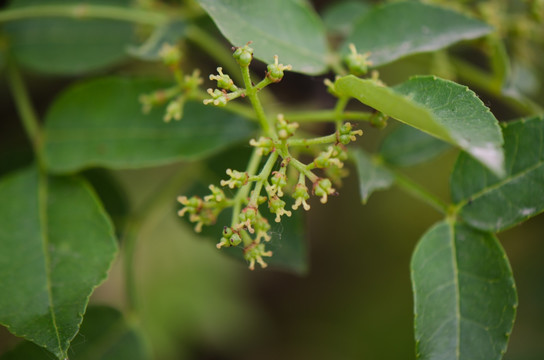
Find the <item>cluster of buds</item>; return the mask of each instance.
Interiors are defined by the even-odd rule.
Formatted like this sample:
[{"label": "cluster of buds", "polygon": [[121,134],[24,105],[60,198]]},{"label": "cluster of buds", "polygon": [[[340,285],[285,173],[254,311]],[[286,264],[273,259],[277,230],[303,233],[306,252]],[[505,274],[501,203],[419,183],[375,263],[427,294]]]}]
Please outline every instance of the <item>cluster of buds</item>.
[{"label": "cluster of buds", "polygon": [[163,121],[168,122],[172,120],[180,120],[183,116],[183,108],[187,99],[193,96],[196,91],[203,81],[198,70],[196,68],[191,75],[183,75],[180,66],[182,55],[180,50],[176,47],[168,44],[164,44],[159,54],[165,65],[174,73],[177,84],[171,88],[165,89],[161,89],[149,94],[142,94],[139,99],[142,105],[144,114],[150,112],[153,107],[161,105],[167,102],[166,111]]},{"label": "cluster of buds", "polygon": [[178,211],[178,216],[184,216],[187,212],[189,215],[189,220],[196,223],[195,230],[197,232],[201,232],[203,225],[211,225],[215,224],[218,215],[223,209],[231,204],[231,201],[227,198],[222,190],[212,185],[209,186],[211,194],[202,198],[195,196],[188,198],[185,196],[179,196],[177,199],[184,207]]},{"label": "cluster of buds", "polygon": [[202,102],[205,104],[211,104],[222,107],[227,105],[227,102],[234,99],[245,95],[245,90],[236,86],[232,80],[229,75],[223,73],[222,67],[217,67],[218,75],[213,75],[213,74],[209,76],[210,80],[216,81],[218,88],[214,89],[209,88],[207,92],[211,97],[210,99],[206,99]]},{"label": "cluster of buds", "polygon": [[[236,191],[236,195],[231,199],[227,199],[222,189],[210,186],[211,194],[202,199],[197,197],[189,198],[182,196],[177,199],[184,206],[179,212],[180,217],[189,213],[189,220],[196,223],[195,230],[200,231],[203,225],[214,224],[220,212],[227,207],[233,207],[231,226],[224,226],[217,248],[237,246],[243,245],[243,256],[249,263],[249,268],[253,270],[256,263],[264,267],[268,266],[262,258],[272,256],[272,252],[266,250],[265,243],[271,240],[269,220],[260,213],[260,206],[268,206],[268,212],[275,216],[275,222],[280,222],[284,216],[291,217],[293,212],[287,208],[286,193],[294,200],[291,206],[293,211],[301,207],[308,212],[310,208],[309,200],[311,195],[319,197],[321,203],[327,203],[329,196],[337,194],[331,183],[340,174],[347,156],[345,146],[362,134],[362,130],[355,130],[349,122],[338,126],[336,133],[321,138],[311,139],[306,144],[304,139],[296,139],[296,134],[299,124],[295,122],[289,122],[283,114],[279,114],[272,125],[266,126],[268,120],[264,121],[265,133],[256,140],[252,139],[249,143],[254,149],[254,158],[245,172],[229,169],[225,170],[228,178],[220,181],[220,185]],[[277,56],[274,57],[274,64],[269,64],[264,78],[254,86],[249,79],[248,67],[253,58],[253,50],[248,44],[235,48],[233,56],[241,68],[247,89],[236,86],[230,76],[224,73],[221,67],[217,68],[217,74],[210,75],[210,80],[217,82],[217,89],[208,89],[209,99],[204,100],[204,104],[212,104],[216,106],[226,106],[229,101],[239,97],[248,96],[254,102],[256,93],[269,84],[277,82],[283,78],[285,70],[290,70],[292,66],[280,64]],[[291,156],[290,149],[297,146],[309,146],[320,146],[320,151],[311,163],[306,164]],[[363,65],[368,65],[365,57],[354,56],[354,60],[359,60],[359,71]],[[312,170],[321,169],[328,177],[319,177]],[[268,157],[259,173],[257,173],[259,163],[263,157]],[[294,182],[290,181],[293,176],[298,176],[298,181]],[[337,174],[329,177],[328,172]]]}]

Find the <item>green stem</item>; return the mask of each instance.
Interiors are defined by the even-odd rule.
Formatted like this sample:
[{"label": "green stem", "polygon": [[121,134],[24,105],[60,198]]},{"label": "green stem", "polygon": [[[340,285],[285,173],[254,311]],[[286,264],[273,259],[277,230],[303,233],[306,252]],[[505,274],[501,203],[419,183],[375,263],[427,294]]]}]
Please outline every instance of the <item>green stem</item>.
[{"label": "green stem", "polygon": [[[255,113],[251,107],[234,102],[229,102],[226,107],[221,108],[227,111],[238,114],[250,120],[258,121]],[[191,98],[196,100],[200,100],[202,101],[210,98],[210,95],[203,90],[197,89],[192,94]],[[207,106],[213,106],[212,104]]]},{"label": "green stem", "polygon": [[347,111],[337,114],[335,110],[317,110],[315,111],[304,111],[288,113],[284,113],[285,118],[290,121],[303,122],[322,122],[335,121],[339,116],[341,120],[366,121],[369,121],[372,113],[368,112],[358,111]]},{"label": "green stem", "polygon": [[187,166],[182,165],[178,171],[161,185],[157,187],[157,191],[151,194],[137,210],[131,215],[126,224],[122,243],[123,247],[122,251],[123,257],[125,289],[127,302],[127,314],[133,319],[137,317],[138,309],[138,296],[135,278],[135,268],[134,264],[137,245],[142,226],[166,207],[165,204],[172,201],[178,193],[181,185],[195,178],[199,173],[198,169],[192,168],[188,171]]},{"label": "green stem", "polygon": [[126,7],[103,5],[81,4],[75,5],[38,5],[7,9],[0,12],[0,23],[5,22],[21,20],[32,18],[55,17],[65,17],[79,19],[96,18],[132,22],[157,26],[167,23],[172,17],[162,12],[153,11],[148,9],[141,9]]},{"label": "green stem", "polygon": [[312,183],[314,183],[318,180],[318,176],[313,173],[308,169],[307,165],[304,164],[295,158],[291,157],[290,165],[293,165],[299,172],[300,173],[304,174]]},{"label": "green stem", "polygon": [[260,178],[256,184],[249,203],[253,206],[257,207],[257,201],[261,191],[262,187],[267,180],[278,157],[278,152],[274,150],[270,155],[258,176]]},{"label": "green stem", "polygon": [[315,138],[306,139],[306,138],[295,139],[291,139],[287,140],[288,147],[289,146],[307,146],[334,143],[337,141],[337,134],[335,133],[333,134],[321,137]]},{"label": "green stem", "polygon": [[339,129],[342,124],[342,115],[345,108],[350,99],[349,97],[339,97],[337,101],[335,108],[334,107],[335,122],[337,130]]},{"label": "green stem", "polygon": [[[234,199],[233,211],[231,225],[233,227],[239,223],[239,215],[241,211],[242,202],[246,199],[249,193],[252,184],[248,183],[241,188],[237,193]],[[246,170],[249,177],[253,176],[256,172],[260,163],[262,156],[256,147],[253,151]]]},{"label": "green stem", "polygon": [[43,168],[42,143],[42,132],[37,115],[32,105],[29,94],[21,74],[18,68],[13,61],[8,61],[8,83],[16,105],[17,110],[21,119],[26,133],[32,145],[37,161],[41,168]]},{"label": "green stem", "polygon": [[444,214],[448,214],[448,205],[435,195],[429,192],[424,188],[420,185],[411,180],[398,172],[393,171],[395,178],[396,184],[402,189],[416,198],[428,204],[437,210]]},{"label": "green stem", "polygon": [[265,113],[261,103],[257,94],[257,89],[253,85],[251,80],[248,66],[243,66],[245,67],[241,67],[243,80],[246,91],[246,95],[250,101],[261,126],[265,134],[275,140],[277,139],[277,135],[273,126],[271,126],[270,122]]},{"label": "green stem", "polygon": [[338,75],[343,76],[348,75],[348,72],[344,66],[343,66],[341,57],[337,54],[333,53],[328,54],[329,61],[329,65],[335,74]]}]

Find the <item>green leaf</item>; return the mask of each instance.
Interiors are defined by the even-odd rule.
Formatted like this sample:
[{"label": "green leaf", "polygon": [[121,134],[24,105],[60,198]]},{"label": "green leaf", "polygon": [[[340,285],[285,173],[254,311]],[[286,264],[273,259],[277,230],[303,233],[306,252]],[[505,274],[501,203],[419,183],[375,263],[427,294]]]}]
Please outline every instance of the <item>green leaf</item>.
[{"label": "green leaf", "polygon": [[4,294],[0,299],[0,323],[8,327],[11,332],[46,348],[63,360],[70,343],[78,331],[90,295],[95,287],[103,281],[117,251],[112,225],[93,192],[81,179],[67,177],[47,177],[38,174],[33,167],[4,178],[0,182],[0,196],[4,204],[0,209],[0,293]]},{"label": "green leaf", "polygon": [[325,72],[327,68],[326,58],[327,52],[326,39],[324,27],[316,13],[311,8],[296,0],[231,0],[227,1],[205,0],[199,0],[200,4],[212,18],[224,36],[235,46],[242,46],[249,41],[254,42],[250,45],[254,50],[254,56],[258,59],[268,63],[274,63],[274,55],[278,55],[281,63],[292,65],[294,71],[309,74],[317,74]]},{"label": "green leaf", "polygon": [[426,359],[484,360],[501,359],[506,349],[509,336],[512,330],[517,304],[517,296],[511,269],[505,254],[497,239],[491,233],[484,233],[462,225],[442,222],[430,229],[422,238],[416,248],[411,261],[411,273],[414,296],[416,352],[417,358]]},{"label": "green leaf", "polygon": [[156,29],[142,45],[138,46],[132,46],[127,49],[130,55],[146,60],[158,60],[160,51],[165,44],[174,45],[185,35],[186,25],[184,21],[173,21]]},{"label": "green leaf", "polygon": [[45,124],[45,157],[49,170],[56,172],[69,172],[92,166],[102,166],[110,168],[135,168],[169,163],[184,159],[196,159],[216,152],[228,145],[250,137],[255,127],[245,119],[233,114],[212,106],[206,106],[199,102],[187,102],[184,107],[184,115],[181,121],[163,122],[164,107],[159,107],[146,114],[142,112],[138,97],[142,94],[157,90],[166,84],[153,80],[122,78],[102,78],[71,87],[56,99],[46,115]]},{"label": "green leaf", "polygon": [[373,80],[361,79],[351,75],[337,80],[335,84],[336,90],[345,95],[354,97],[363,103],[372,107],[398,120],[454,145],[467,152],[498,175],[504,174],[503,164],[504,160],[502,148],[503,141],[501,131],[497,121],[491,112],[471,90],[466,87],[450,81],[431,76],[416,76],[393,88],[388,88]]},{"label": "green leaf", "polygon": [[505,159],[506,177],[498,178],[474,161],[463,154],[458,157],[451,179],[452,200],[459,205],[459,215],[472,226],[484,230],[497,232],[518,224],[544,211],[544,121],[542,117],[535,117],[505,124],[504,128],[505,148]]},{"label": "green leaf", "polygon": [[370,52],[369,59],[374,67],[386,64],[408,55],[425,52],[430,52],[447,47],[462,40],[476,39],[493,31],[490,26],[480,21],[446,8],[434,6],[418,2],[406,2],[396,2],[377,7],[365,15],[356,25],[351,35],[345,42],[343,46],[343,53],[349,53],[348,46],[352,42],[360,53]]},{"label": "green leaf", "polygon": [[[33,70],[50,74],[78,74],[96,70],[119,63],[125,59],[127,46],[134,42],[134,24],[107,19],[39,18],[30,19],[11,22],[4,25],[14,57],[20,63]],[[13,0],[9,8],[20,8],[35,5],[44,5],[73,4],[73,0]],[[104,0],[86,0],[85,3],[110,5],[112,1]],[[115,6],[126,7],[130,5],[131,0],[117,0]]]},{"label": "green leaf", "polygon": [[[122,315],[118,310],[104,306],[91,306],[87,311],[79,332],[73,342],[69,352],[70,360],[122,360],[126,359],[135,360],[143,360],[151,358],[146,355],[146,350],[143,342],[139,334],[134,330],[129,328]],[[22,342],[16,348],[0,357],[1,360],[51,360],[51,354],[31,342]]]},{"label": "green leaf", "polygon": [[356,21],[369,11],[371,7],[368,3],[358,1],[348,0],[349,1],[337,2],[333,2],[331,6],[327,7],[322,16],[324,24],[329,32],[346,36],[352,33]]},{"label": "green leaf", "polygon": [[439,155],[449,148],[448,144],[421,131],[410,126],[400,125],[387,136],[381,145],[379,152],[386,163],[398,166],[412,166],[429,160]]},{"label": "green leaf", "polygon": [[385,167],[378,162],[377,158],[373,158],[362,149],[356,149],[350,152],[355,161],[359,180],[360,193],[363,204],[366,204],[369,197],[374,191],[387,189],[393,185],[394,181],[394,175]]}]

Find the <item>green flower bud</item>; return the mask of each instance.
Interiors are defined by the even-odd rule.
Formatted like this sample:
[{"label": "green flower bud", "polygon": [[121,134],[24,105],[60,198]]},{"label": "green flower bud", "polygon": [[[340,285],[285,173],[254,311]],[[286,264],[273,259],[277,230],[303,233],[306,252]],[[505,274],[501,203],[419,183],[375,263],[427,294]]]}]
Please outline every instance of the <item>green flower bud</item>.
[{"label": "green flower bud", "polygon": [[351,43],[349,46],[351,53],[344,58],[344,60],[350,72],[351,73],[357,76],[365,75],[368,71],[368,66],[372,64],[371,62],[367,60],[370,54],[369,53],[361,54],[357,53],[355,46]]},{"label": "green flower bud", "polygon": [[272,251],[265,251],[265,247],[264,244],[255,241],[245,248],[243,253],[246,260],[249,261],[249,269],[254,271],[255,262],[259,263],[262,268],[266,268],[267,264],[263,261],[262,257],[268,257],[272,256]]},{"label": "green flower bud", "polygon": [[231,79],[229,75],[225,74],[223,74],[222,69],[223,68],[219,67],[217,69],[219,75],[211,75],[209,76],[210,80],[214,80],[218,82],[217,83],[218,88],[224,89],[228,91],[235,91],[238,89],[234,84],[233,80]]},{"label": "green flower bud", "polygon": [[267,67],[267,72],[266,76],[273,82],[277,82],[281,81],[284,75],[284,70],[290,70],[292,69],[291,65],[288,65],[284,66],[283,64],[279,64],[278,56],[276,54],[274,57],[274,64],[269,64]]},{"label": "green flower bud", "polygon": [[165,43],[159,52],[159,55],[163,61],[165,65],[169,66],[170,67],[177,67],[179,64],[181,60],[181,53],[179,49],[175,46]]},{"label": "green flower bud", "polygon": [[321,197],[320,201],[321,201],[323,204],[327,202],[328,196],[328,195],[332,195],[337,193],[335,191],[332,187],[332,184],[330,180],[326,178],[321,178],[323,179],[318,179],[314,184],[313,189],[313,193],[316,195]]},{"label": "green flower bud", "polygon": [[347,122],[347,123],[343,124],[338,131],[338,140],[341,144],[346,145],[350,143],[351,141],[355,141],[356,139],[356,135],[362,136],[361,135],[363,134],[362,130],[358,130],[352,131],[353,127],[351,123]]},{"label": "green flower bud", "polygon": [[229,227],[225,226],[223,232],[222,237],[220,241],[216,246],[218,249],[222,247],[225,247],[236,246],[240,244],[242,240],[238,232]]},{"label": "green flower bud", "polygon": [[245,67],[249,66],[253,58],[253,49],[248,45],[252,42],[248,42],[247,44],[242,47],[239,47],[234,51],[233,56],[234,58],[240,66]]},{"label": "green flower bud", "polygon": [[281,216],[286,214],[289,218],[291,215],[291,211],[285,210],[285,207],[286,203],[277,196],[274,196],[270,198],[269,202],[269,206],[270,212],[276,214],[275,222],[280,222],[281,220]]}]

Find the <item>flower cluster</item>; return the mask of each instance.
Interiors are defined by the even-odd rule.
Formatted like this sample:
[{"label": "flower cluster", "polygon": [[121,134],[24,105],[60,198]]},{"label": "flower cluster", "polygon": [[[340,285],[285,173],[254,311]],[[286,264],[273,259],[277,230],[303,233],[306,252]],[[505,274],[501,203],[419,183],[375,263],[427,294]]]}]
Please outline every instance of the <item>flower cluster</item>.
[{"label": "flower cluster", "polygon": [[[202,226],[214,224],[220,212],[228,207],[232,207],[233,212],[230,226],[224,226],[217,248],[239,246],[243,246],[243,256],[249,263],[249,268],[253,270],[257,262],[263,268],[267,266],[263,258],[272,256],[272,252],[266,249],[266,242],[271,240],[269,221],[281,222],[282,218],[292,216],[292,211],[302,208],[306,211],[310,209],[309,200],[312,194],[319,198],[321,203],[327,203],[329,196],[337,194],[332,184],[345,174],[343,168],[347,155],[345,146],[362,134],[362,130],[355,130],[352,124],[339,121],[335,133],[324,137],[311,139],[297,138],[298,123],[289,121],[287,116],[279,113],[271,122],[265,115],[255,94],[267,85],[281,81],[285,70],[290,70],[292,66],[280,64],[277,56],[274,57],[274,63],[269,65],[263,79],[254,85],[249,77],[248,67],[253,58],[253,50],[248,44],[234,49],[234,57],[240,66],[244,80],[244,86],[237,86],[229,75],[224,73],[221,67],[217,68],[217,74],[210,75],[210,79],[217,83],[217,89],[208,89],[209,96],[203,103],[218,106],[226,106],[228,102],[239,97],[248,97],[256,111],[257,116],[263,127],[263,133],[256,139],[252,139],[248,142],[254,149],[253,154],[245,171],[226,169],[227,178],[220,181],[221,187],[227,187],[235,192],[234,198],[227,198],[222,190],[214,186],[210,186],[211,194],[203,198],[195,197],[189,198],[182,196],[177,199],[183,206],[179,213],[180,217],[189,214],[189,221],[196,223],[195,231],[200,231]],[[312,161],[305,163],[296,158],[299,147],[312,150],[315,155]],[[267,207],[268,211],[273,217],[269,220],[261,211],[263,207]],[[321,171],[324,175],[318,176],[314,171]]]},{"label": "flower cluster", "polygon": [[183,116],[183,108],[185,103],[188,98],[194,97],[199,87],[203,81],[198,70],[195,69],[191,75],[184,75],[180,67],[182,56],[180,50],[176,47],[168,44],[164,44],[159,54],[162,59],[164,64],[171,70],[175,77],[176,81],[176,85],[170,88],[158,90],[149,94],[142,94],[139,99],[144,113],[150,112],[153,107],[161,105],[168,102],[163,120],[169,123],[172,119],[177,120],[181,120]]}]

